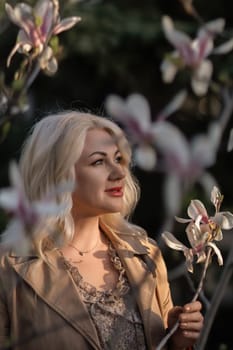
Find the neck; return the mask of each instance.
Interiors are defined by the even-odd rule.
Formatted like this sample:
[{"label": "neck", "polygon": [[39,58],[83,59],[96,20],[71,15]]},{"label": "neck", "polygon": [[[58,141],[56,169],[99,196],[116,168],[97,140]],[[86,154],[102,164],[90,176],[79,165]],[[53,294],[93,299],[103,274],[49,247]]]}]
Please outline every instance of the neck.
[{"label": "neck", "polygon": [[99,219],[98,217],[95,217],[91,218],[83,218],[75,221],[75,233],[73,239],[71,243],[75,246],[76,246],[81,250],[87,250],[89,249],[100,239],[101,233],[99,226]]}]

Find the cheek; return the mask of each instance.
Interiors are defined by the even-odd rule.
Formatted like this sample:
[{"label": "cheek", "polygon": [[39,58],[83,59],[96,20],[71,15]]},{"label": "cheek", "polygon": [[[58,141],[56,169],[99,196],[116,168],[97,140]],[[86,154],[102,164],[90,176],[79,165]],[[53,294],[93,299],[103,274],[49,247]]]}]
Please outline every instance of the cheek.
[{"label": "cheek", "polygon": [[101,188],[101,178],[95,174],[91,176],[90,174],[79,174],[76,179],[77,183],[77,187],[75,193],[76,197],[82,199],[87,198],[91,199],[91,198],[95,197]]}]

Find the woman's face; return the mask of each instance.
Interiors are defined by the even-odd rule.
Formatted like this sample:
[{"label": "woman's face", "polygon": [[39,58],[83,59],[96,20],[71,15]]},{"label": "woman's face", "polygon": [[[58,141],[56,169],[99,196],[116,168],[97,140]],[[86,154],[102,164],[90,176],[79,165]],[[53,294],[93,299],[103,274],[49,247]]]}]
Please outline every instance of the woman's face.
[{"label": "woman's face", "polygon": [[124,186],[126,171],[124,161],[114,138],[114,137],[104,130],[95,128],[88,131],[81,156],[75,166],[77,186],[73,196],[73,203],[76,217],[83,217],[94,216],[121,211],[123,203]]}]

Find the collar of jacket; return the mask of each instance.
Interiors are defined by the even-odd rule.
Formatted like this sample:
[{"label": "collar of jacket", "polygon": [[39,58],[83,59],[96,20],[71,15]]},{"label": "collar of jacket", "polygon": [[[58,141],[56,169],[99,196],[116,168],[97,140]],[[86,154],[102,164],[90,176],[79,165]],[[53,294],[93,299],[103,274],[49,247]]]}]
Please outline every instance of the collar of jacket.
[{"label": "collar of jacket", "polygon": [[[48,262],[46,262],[37,257],[21,257],[11,256],[10,260],[14,269],[34,290],[44,301],[66,320],[69,324],[80,332],[91,345],[93,349],[100,350],[101,348],[95,327],[88,314],[87,311],[78,294],[77,288],[70,276],[64,269],[63,263],[57,251],[53,251],[46,254]],[[124,267],[131,286],[142,317],[147,341],[148,345],[148,349],[152,349],[151,342],[150,308],[154,298],[156,304],[154,308],[160,316],[161,313],[155,297],[156,275],[156,259],[158,255],[158,247],[148,243],[146,239],[141,240],[131,235],[123,235],[120,237],[110,230],[104,230],[116,249]]]},{"label": "collar of jacket", "polygon": [[156,291],[156,285],[157,281],[156,272],[156,262],[161,259],[160,251],[155,242],[151,243],[148,237],[140,237],[138,234],[132,235],[125,234],[117,235],[111,230],[105,228],[104,231],[107,235],[115,247],[123,265],[125,267],[126,273],[136,300],[143,321],[145,334],[147,342],[148,349],[155,349],[155,345],[159,343],[165,332],[162,316],[162,311],[158,302]]}]

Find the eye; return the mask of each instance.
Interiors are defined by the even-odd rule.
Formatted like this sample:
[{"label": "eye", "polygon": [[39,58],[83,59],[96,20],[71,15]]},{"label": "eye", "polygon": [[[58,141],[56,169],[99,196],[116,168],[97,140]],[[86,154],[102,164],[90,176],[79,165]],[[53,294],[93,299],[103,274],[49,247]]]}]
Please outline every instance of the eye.
[{"label": "eye", "polygon": [[95,166],[103,164],[104,160],[105,159],[100,158],[102,159],[98,159],[91,163],[91,165]]},{"label": "eye", "polygon": [[123,163],[123,159],[122,155],[119,154],[116,158],[115,160],[117,164],[118,162],[119,164]]}]

